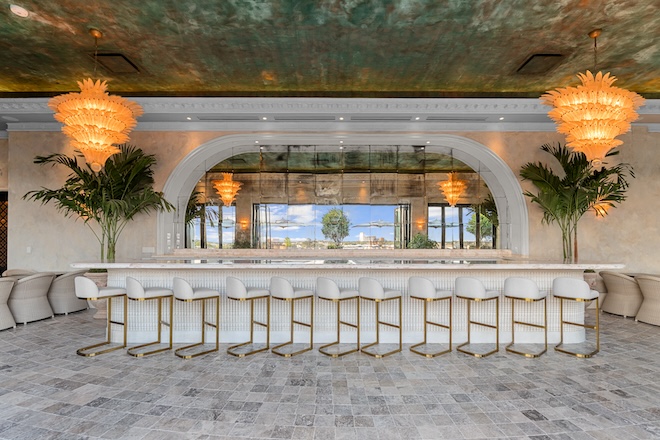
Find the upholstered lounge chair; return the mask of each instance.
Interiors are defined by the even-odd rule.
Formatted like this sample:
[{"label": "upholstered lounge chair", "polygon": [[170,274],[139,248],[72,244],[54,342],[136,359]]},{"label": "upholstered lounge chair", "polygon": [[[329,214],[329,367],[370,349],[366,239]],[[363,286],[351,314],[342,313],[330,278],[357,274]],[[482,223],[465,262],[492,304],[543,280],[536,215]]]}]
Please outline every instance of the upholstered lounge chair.
[{"label": "upholstered lounge chair", "polygon": [[634,277],[638,284],[643,295],[643,301],[638,311],[635,319],[638,321],[660,326],[660,277],[649,275],[641,275]]},{"label": "upholstered lounge chair", "polygon": [[15,279],[9,277],[5,277],[0,279],[0,330],[16,327],[16,323],[7,304],[8,299],[15,281]]},{"label": "upholstered lounge chair", "polygon": [[87,309],[88,305],[87,301],[80,299],[76,296],[75,289],[74,280],[76,276],[82,276],[87,270],[77,270],[79,271],[68,272],[58,276],[54,279],[47,294],[48,300],[55,314],[66,314]]},{"label": "upholstered lounge chair", "polygon": [[7,303],[16,322],[24,324],[54,316],[53,311],[48,300],[47,295],[50,286],[55,276],[53,273],[38,273],[20,279],[15,282]]},{"label": "upholstered lounge chair", "polygon": [[624,317],[635,317],[642,302],[643,297],[638,284],[634,278],[620,273],[605,271],[599,272],[604,281],[608,293],[601,307],[602,311],[613,314],[620,315]]}]

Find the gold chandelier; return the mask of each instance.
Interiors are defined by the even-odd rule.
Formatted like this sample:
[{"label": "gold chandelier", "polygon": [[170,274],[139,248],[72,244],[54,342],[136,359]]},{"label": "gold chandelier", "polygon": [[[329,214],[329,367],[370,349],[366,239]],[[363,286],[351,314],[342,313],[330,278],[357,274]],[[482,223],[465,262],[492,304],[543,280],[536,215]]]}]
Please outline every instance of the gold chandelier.
[{"label": "gold chandelier", "polygon": [[[595,167],[601,165],[604,157],[610,150],[622,144],[616,137],[629,131],[631,122],[638,118],[637,109],[644,104],[644,98],[635,93],[612,85],[617,78],[607,73],[598,72],[595,76],[590,72],[577,74],[583,85],[575,87],[558,88],[541,96],[542,103],[554,107],[547,115],[557,124],[557,132],[567,135],[567,145],[575,151],[582,152]],[[594,40],[595,65],[597,62],[597,38],[602,31],[598,29],[588,33]]]},{"label": "gold chandelier", "polygon": [[[118,96],[110,96],[107,92],[107,81],[94,81],[89,78],[78,83],[81,93],[70,93],[53,97],[48,104],[55,113],[55,119],[64,124],[62,130],[70,139],[72,147],[80,151],[91,168],[96,172],[100,171],[109,157],[121,151],[113,144],[120,144],[128,141],[128,134],[137,125],[136,117],[143,115],[143,110],[137,103]],[[90,33],[96,40],[103,35],[97,29],[90,29]]]},{"label": "gold chandelier", "polygon": [[467,183],[465,180],[458,179],[455,172],[451,171],[448,175],[448,180],[439,183],[440,188],[444,194],[445,197],[450,206],[453,207],[457,204],[460,197],[466,189]]},{"label": "gold chandelier", "polygon": [[241,187],[243,183],[232,180],[233,174],[231,173],[222,173],[223,180],[213,180],[212,182],[215,189],[217,193],[220,197],[224,205],[228,207],[232,205],[232,204],[236,199],[237,194]]}]

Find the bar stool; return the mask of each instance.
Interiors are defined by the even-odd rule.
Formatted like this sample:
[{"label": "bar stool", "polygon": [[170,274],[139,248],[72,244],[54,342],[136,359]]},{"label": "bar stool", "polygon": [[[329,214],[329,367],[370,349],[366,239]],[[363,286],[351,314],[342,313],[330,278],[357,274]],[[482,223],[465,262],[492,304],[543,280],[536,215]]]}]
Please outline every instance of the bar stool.
[{"label": "bar stool", "polygon": [[[456,297],[466,300],[467,304],[467,341],[457,347],[457,351],[479,358],[488,356],[499,351],[499,297],[500,295],[498,291],[487,291],[481,281],[475,278],[465,277],[457,277],[455,283],[455,293]],[[475,352],[463,347],[471,345],[471,326],[473,325],[495,329],[496,335],[496,343],[494,349],[485,353],[481,353]],[[488,302],[493,300],[495,301],[495,325],[472,320],[471,311],[471,307],[472,303]]]},{"label": "bar stool", "polygon": [[[201,342],[185,346],[175,350],[175,355],[184,359],[189,359],[220,350],[219,349],[219,305],[220,299],[219,292],[215,290],[206,288],[194,288],[185,280],[178,277],[173,277],[173,290],[174,298],[178,301],[191,303],[197,301],[201,302]],[[215,329],[215,347],[210,349],[194,353],[186,354],[184,352],[195,347],[204,346],[206,342],[205,335],[206,325]],[[206,307],[207,301],[212,301],[215,305],[214,315],[216,320],[212,322],[206,321]]]},{"label": "bar stool", "polygon": [[[372,278],[362,277],[359,280],[359,290],[360,300],[374,301],[375,305],[376,341],[361,347],[361,351],[366,354],[378,358],[382,358],[402,351],[402,300],[400,291],[388,289],[384,289],[378,281]],[[394,328],[399,329],[399,339],[398,348],[384,353],[379,353],[375,350],[380,343],[380,326],[382,325]],[[398,312],[399,318],[398,325],[393,323],[382,321],[380,319],[380,303],[393,300],[398,300]],[[373,351],[367,349],[374,347]]]},{"label": "bar stool", "polygon": [[[284,343],[274,346],[271,351],[276,354],[285,357],[291,357],[313,349],[313,327],[314,305],[314,292],[310,290],[294,288],[286,279],[279,277],[271,277],[270,284],[270,298],[288,302],[290,303],[290,340]],[[309,329],[309,346],[297,351],[291,352],[285,352],[281,350],[284,346],[292,345],[294,340],[294,332],[295,324]],[[295,319],[295,305],[297,301],[304,301],[309,300],[310,305],[309,320],[309,324]]]},{"label": "bar stool", "polygon": [[[159,287],[154,287],[144,288],[139,281],[131,277],[126,277],[126,293],[129,300],[141,302],[157,300],[157,327],[158,339],[155,341],[135,346],[128,349],[127,353],[135,357],[142,357],[148,355],[154,354],[172,349],[173,332],[172,331],[173,309],[173,293],[170,289]],[[138,352],[138,350],[149,346],[161,344],[162,326],[164,325],[170,327],[169,336],[169,345],[166,347],[144,352]],[[163,299],[169,300],[169,322],[162,321],[162,305]],[[128,316],[125,316],[125,323],[128,324]]]},{"label": "bar stool", "polygon": [[[229,300],[241,302],[249,301],[250,307],[250,339],[245,342],[230,346],[227,350],[228,354],[241,358],[250,355],[261,352],[266,351],[270,348],[270,295],[269,290],[252,287],[246,287],[244,283],[239,279],[234,277],[228,276],[226,280],[227,297]],[[255,348],[249,351],[245,352],[238,351],[241,347],[254,346],[254,335],[255,325],[265,328],[266,334],[266,342],[265,347]],[[266,323],[255,320],[254,315],[255,301],[264,301],[266,308]]]},{"label": "bar stool", "polygon": [[[79,276],[74,278],[74,284],[75,292],[77,297],[85,300],[98,300],[105,299],[107,304],[107,317],[106,332],[107,336],[106,341],[78,349],[76,353],[82,356],[90,357],[120,349],[127,347],[127,328],[126,324],[127,310],[126,289],[118,287],[105,287],[99,288],[93,280],[82,276]],[[115,298],[123,298],[123,316],[124,322],[112,321],[112,305]],[[111,335],[112,325],[119,325],[123,327],[123,345],[111,346]],[[88,351],[96,348],[100,350]]]},{"label": "bar stool", "polygon": [[[505,297],[511,300],[511,328],[512,342],[506,346],[506,351],[512,353],[524,356],[530,358],[538,357],[547,352],[548,339],[547,336],[547,291],[540,291],[536,283],[530,279],[524,278],[510,277],[505,280],[503,293]],[[517,350],[513,348],[515,344],[515,325],[519,325],[543,329],[544,333],[544,350],[535,352],[528,352]],[[543,300],[544,316],[543,325],[539,324],[516,320],[515,309],[515,305],[516,301],[523,301],[526,303],[533,303]]]},{"label": "bar stool", "polygon": [[[560,343],[555,348],[556,351],[572,355],[581,358],[588,358],[599,352],[600,347],[599,330],[599,302],[599,292],[590,289],[589,285],[581,279],[560,277],[553,280],[553,297],[560,299]],[[595,350],[589,352],[577,351],[571,351],[563,348],[564,332],[564,325],[569,325],[581,327],[588,329],[595,330],[596,336],[596,346]],[[589,325],[585,323],[577,323],[565,320],[563,312],[564,301],[574,301],[578,303],[585,303],[596,299],[596,325]]]},{"label": "bar stool", "polygon": [[[453,292],[449,291],[436,289],[432,281],[422,277],[410,277],[408,283],[408,290],[410,298],[423,301],[424,337],[423,341],[410,347],[410,351],[428,358],[432,358],[452,351],[452,300]],[[429,324],[431,325],[449,330],[449,344],[447,349],[436,352],[430,353],[417,350],[417,348],[427,344],[427,332]],[[438,301],[448,301],[448,325],[438,323],[428,320],[428,307],[429,303]]]},{"label": "bar stool", "polygon": [[[318,347],[321,353],[334,358],[359,351],[360,347],[359,329],[360,313],[359,291],[355,290],[345,289],[340,289],[334,281],[328,278],[322,277],[317,277],[317,295],[319,299],[330,301],[336,303],[337,334],[337,338],[334,342]],[[332,346],[341,344],[341,325],[353,328],[357,330],[357,343],[355,348],[343,351],[331,352],[327,349]],[[345,301],[352,301],[354,300],[356,304],[356,324],[341,320],[341,304]]]}]

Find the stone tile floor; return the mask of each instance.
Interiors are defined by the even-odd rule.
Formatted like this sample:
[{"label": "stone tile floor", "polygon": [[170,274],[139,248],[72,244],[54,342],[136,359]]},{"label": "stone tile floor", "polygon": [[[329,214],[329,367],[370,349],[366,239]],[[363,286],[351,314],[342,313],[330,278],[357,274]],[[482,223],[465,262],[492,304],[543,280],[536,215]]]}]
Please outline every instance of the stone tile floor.
[{"label": "stone tile floor", "polygon": [[90,359],[75,355],[76,348],[96,342],[103,334],[104,323],[92,319],[93,311],[86,311],[0,332],[0,438],[5,439],[339,439],[489,439],[496,438],[565,439],[660,439],[660,327],[602,314],[602,351],[592,359],[578,359],[552,350],[538,359],[528,359],[504,352],[480,360],[455,352],[433,359],[422,358],[407,351],[381,360],[356,353],[334,360],[314,351],[287,359],[265,352],[241,359],[227,355],[223,344],[221,352],[185,361],[167,352],[144,358],[134,358],[119,350]]}]

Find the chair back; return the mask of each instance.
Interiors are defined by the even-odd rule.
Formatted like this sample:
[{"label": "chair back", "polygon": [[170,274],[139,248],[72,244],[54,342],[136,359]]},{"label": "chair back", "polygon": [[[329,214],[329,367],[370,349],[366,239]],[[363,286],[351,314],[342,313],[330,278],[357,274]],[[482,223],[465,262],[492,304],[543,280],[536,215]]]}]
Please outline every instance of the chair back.
[{"label": "chair back", "polygon": [[271,295],[275,297],[282,298],[294,298],[294,289],[290,282],[284,278],[273,276],[275,277],[271,277],[269,290]]},{"label": "chair back", "polygon": [[194,291],[191,285],[185,280],[179,277],[173,277],[173,293],[176,298],[182,300],[186,300],[194,298]]},{"label": "chair back", "polygon": [[244,283],[240,279],[230,276],[226,277],[226,288],[227,296],[231,298],[242,299],[247,297],[247,289]]},{"label": "chair back", "polygon": [[82,299],[95,298],[99,297],[99,289],[95,282],[87,277],[81,276],[76,276],[74,279],[75,293],[77,297]]},{"label": "chair back", "polygon": [[12,289],[16,280],[10,277],[0,278],[0,304],[6,304]]},{"label": "chair back", "polygon": [[12,291],[12,295],[20,296],[23,298],[33,298],[47,295],[49,289],[52,282],[55,277],[55,274],[47,272],[41,272],[19,279],[16,281]]},{"label": "chair back", "polygon": [[414,276],[409,278],[408,283],[408,289],[409,295],[419,297],[428,298],[433,298],[436,294],[436,290],[435,286],[432,281],[426,278],[422,277],[416,277]]},{"label": "chair back", "polygon": [[539,289],[537,284],[532,280],[527,278],[513,277],[509,277],[505,279],[503,292],[505,296],[510,296],[520,298],[535,298],[539,296]]},{"label": "chair back", "polygon": [[144,288],[141,283],[137,280],[127,275],[126,280],[126,292],[128,297],[134,299],[146,298],[145,292]]},{"label": "chair back", "polygon": [[33,270],[27,269],[22,269],[18,268],[20,269],[10,269],[6,270],[2,273],[2,277],[23,277],[36,274],[37,272]]},{"label": "chair back", "polygon": [[581,279],[564,277],[558,277],[553,280],[553,295],[558,296],[572,298],[592,298],[591,290],[587,282]]},{"label": "chair back", "polygon": [[385,297],[385,295],[383,287],[377,279],[366,277],[360,277],[358,283],[358,287],[359,295],[365,297],[371,298],[380,299]]},{"label": "chair back", "polygon": [[341,293],[340,289],[336,283],[331,279],[324,277],[318,277],[316,287],[318,295],[324,298],[335,299],[341,298]]},{"label": "chair back", "polygon": [[470,297],[479,298],[486,296],[486,290],[484,284],[478,279],[470,277],[457,277],[455,281],[455,285],[454,290],[456,296]]},{"label": "chair back", "polygon": [[603,271],[599,273],[603,279],[607,289],[608,293],[611,293],[628,296],[636,298],[641,298],[641,292],[638,283],[635,278],[619,273],[607,271]]}]

